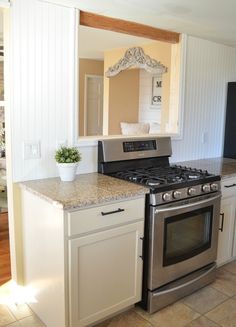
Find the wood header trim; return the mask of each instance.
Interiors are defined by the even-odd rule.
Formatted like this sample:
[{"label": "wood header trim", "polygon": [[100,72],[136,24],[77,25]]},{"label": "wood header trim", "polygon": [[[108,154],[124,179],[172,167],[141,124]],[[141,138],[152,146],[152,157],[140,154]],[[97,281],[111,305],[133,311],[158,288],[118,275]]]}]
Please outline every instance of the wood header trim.
[{"label": "wood header trim", "polygon": [[178,43],[180,38],[180,34],[178,33],[165,30],[137,23],[119,19],[104,16],[82,11],[80,11],[80,25],[101,29],[127,34],[151,39],[171,43]]}]

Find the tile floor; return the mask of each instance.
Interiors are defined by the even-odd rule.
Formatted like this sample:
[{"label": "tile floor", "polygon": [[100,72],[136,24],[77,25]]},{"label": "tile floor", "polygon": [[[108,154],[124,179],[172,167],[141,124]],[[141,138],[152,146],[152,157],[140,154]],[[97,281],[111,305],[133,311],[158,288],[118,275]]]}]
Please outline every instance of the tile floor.
[{"label": "tile floor", "polygon": [[[236,261],[234,261],[218,269],[216,281],[208,286],[190,295],[154,314],[150,315],[138,307],[132,309],[115,317],[95,326],[98,327],[220,327],[236,327]],[[20,305],[0,305],[0,327],[46,327],[33,313],[25,303]]]},{"label": "tile floor", "polygon": [[236,261],[234,261],[218,269],[216,281],[209,285],[169,306],[154,314],[150,315],[137,306],[135,308],[97,325],[95,327],[220,327],[236,327]]},{"label": "tile floor", "polygon": [[13,305],[1,305],[0,303],[0,327],[4,326],[11,327],[45,327],[45,325],[37,318],[26,304]]}]

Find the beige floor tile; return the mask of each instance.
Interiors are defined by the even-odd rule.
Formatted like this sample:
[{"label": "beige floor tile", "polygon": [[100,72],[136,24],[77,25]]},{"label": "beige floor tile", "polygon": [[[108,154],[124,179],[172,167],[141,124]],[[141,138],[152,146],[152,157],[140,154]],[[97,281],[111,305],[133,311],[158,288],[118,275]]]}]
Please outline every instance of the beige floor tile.
[{"label": "beige floor tile", "polygon": [[236,275],[233,274],[221,268],[217,272],[217,276],[216,281],[211,284],[211,288],[212,287],[225,294],[229,296],[233,296],[236,295]]},{"label": "beige floor tile", "polygon": [[15,322],[13,323],[6,326],[7,327],[21,327],[19,323],[20,322]]},{"label": "beige floor tile", "polygon": [[227,296],[213,288],[209,286],[203,288],[196,292],[186,297],[182,300],[182,302],[196,311],[202,314],[203,314],[209,311],[221,303],[228,299],[228,296]]},{"label": "beige floor tile", "polygon": [[33,316],[29,316],[29,317],[24,318],[18,321],[20,325],[20,327],[46,327],[37,317]]},{"label": "beige floor tile", "polygon": [[115,317],[97,325],[95,326],[98,327],[151,327],[153,326],[141,317],[135,311],[131,310],[130,311],[123,313]]},{"label": "beige floor tile", "polygon": [[8,305],[8,307],[13,314],[16,318],[17,320],[22,319],[26,317],[31,316],[33,314],[31,310],[27,304],[10,304],[12,305]]},{"label": "beige floor tile", "polygon": [[196,312],[182,303],[180,302],[176,302],[176,303],[165,308],[151,315],[150,315],[144,311],[140,308],[135,308],[135,311],[143,317],[143,318],[148,320],[153,326],[162,327],[182,327],[189,323],[200,316],[199,313]]},{"label": "beige floor tile", "polygon": [[113,320],[111,319],[109,319],[101,323],[96,324],[95,327],[108,327],[110,322]]},{"label": "beige floor tile", "polygon": [[236,261],[233,261],[229,263],[223,266],[222,265],[222,269],[226,270],[234,274],[236,274]]},{"label": "beige floor tile", "polygon": [[221,304],[215,308],[211,311],[206,314],[206,318],[207,317],[212,320],[219,324],[220,326],[225,327],[235,327],[236,325],[236,300],[232,299],[230,299],[225,302]]},{"label": "beige floor tile", "polygon": [[4,305],[0,305],[0,327],[5,326],[11,323],[16,321],[15,317],[12,314],[8,308]]},{"label": "beige floor tile", "polygon": [[192,322],[185,326],[186,327],[219,327],[219,325],[210,320],[203,316],[202,316],[198,318],[192,321]]}]

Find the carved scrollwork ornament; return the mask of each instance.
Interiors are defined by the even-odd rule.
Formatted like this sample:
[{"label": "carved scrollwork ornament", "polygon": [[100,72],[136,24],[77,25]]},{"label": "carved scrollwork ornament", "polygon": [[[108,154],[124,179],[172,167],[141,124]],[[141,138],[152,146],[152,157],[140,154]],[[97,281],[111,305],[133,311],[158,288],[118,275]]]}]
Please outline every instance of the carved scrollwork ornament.
[{"label": "carved scrollwork ornament", "polygon": [[152,74],[162,74],[167,72],[167,67],[166,67],[155,59],[150,57],[149,55],[146,55],[141,47],[133,47],[128,49],[125,53],[124,57],[120,59],[117,63],[110,67],[108,69],[105,74],[106,77],[111,77],[115,76],[120,73],[120,72],[129,68],[132,66],[145,69],[148,72]]}]

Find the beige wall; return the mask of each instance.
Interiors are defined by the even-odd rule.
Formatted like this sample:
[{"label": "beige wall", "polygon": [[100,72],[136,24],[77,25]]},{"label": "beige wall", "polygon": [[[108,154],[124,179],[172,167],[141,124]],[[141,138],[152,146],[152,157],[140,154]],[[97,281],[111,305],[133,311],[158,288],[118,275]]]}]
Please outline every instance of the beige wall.
[{"label": "beige wall", "polygon": [[[168,68],[168,72],[163,75],[163,86],[162,95],[163,99],[162,106],[162,112],[161,129],[163,130],[169,118],[169,106],[170,84],[171,61],[171,57],[172,45],[169,43],[155,41],[148,44],[140,45],[143,49],[146,54],[160,62]],[[116,63],[124,56],[125,52],[128,48],[121,48],[105,51],[104,56],[104,72],[106,72],[108,68]],[[104,118],[103,123],[105,130],[105,134],[109,133],[108,121],[110,122],[109,116],[110,112],[109,103],[110,103],[109,98],[110,94],[109,93],[110,81],[114,78],[113,77],[109,78],[104,78]],[[130,96],[128,90],[127,92],[127,96]]]},{"label": "beige wall", "polygon": [[104,69],[104,65],[103,61],[98,60],[86,59],[80,59],[79,62],[79,136],[84,136],[84,99],[85,79],[85,75],[102,75],[103,77]]},{"label": "beige wall", "polygon": [[139,106],[139,69],[131,69],[122,72],[116,76],[110,79],[109,92],[109,118],[108,129],[109,135],[117,135],[121,134],[120,122],[138,122]]}]

